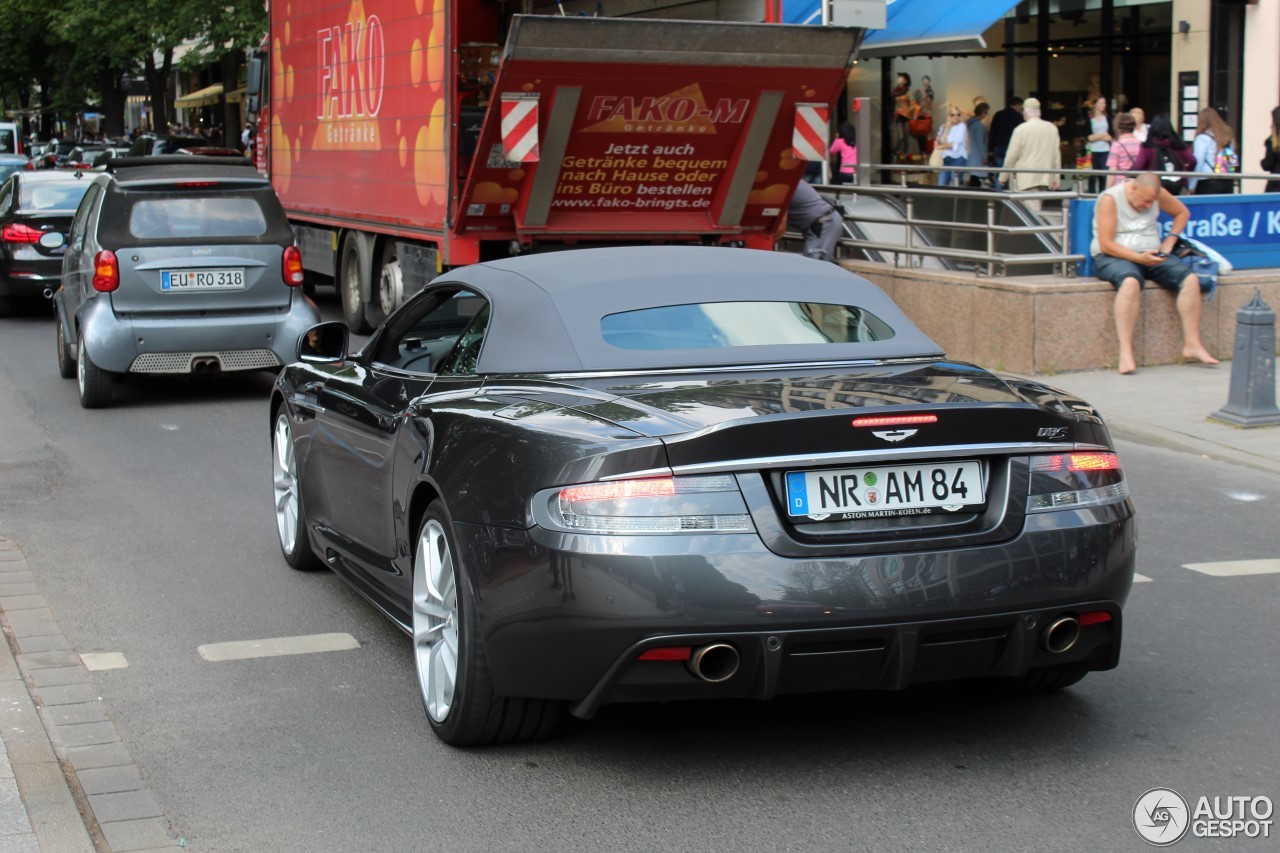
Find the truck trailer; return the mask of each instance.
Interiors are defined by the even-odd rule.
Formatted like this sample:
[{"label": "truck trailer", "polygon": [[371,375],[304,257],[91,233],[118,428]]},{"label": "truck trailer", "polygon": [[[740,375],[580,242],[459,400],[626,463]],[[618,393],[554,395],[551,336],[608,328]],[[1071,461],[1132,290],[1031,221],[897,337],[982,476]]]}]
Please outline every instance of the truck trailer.
[{"label": "truck trailer", "polygon": [[[554,15],[514,14],[494,0],[273,0],[267,39],[250,60],[249,110],[256,123],[254,158],[260,170],[269,176],[291,220],[309,275],[337,286],[348,326],[363,332],[446,268],[519,253],[585,245],[652,243],[728,244],[770,249],[783,227],[786,207],[808,160],[825,158],[831,105],[847,81],[861,29],[575,13],[556,3]],[[693,9],[744,8],[723,2]]]}]

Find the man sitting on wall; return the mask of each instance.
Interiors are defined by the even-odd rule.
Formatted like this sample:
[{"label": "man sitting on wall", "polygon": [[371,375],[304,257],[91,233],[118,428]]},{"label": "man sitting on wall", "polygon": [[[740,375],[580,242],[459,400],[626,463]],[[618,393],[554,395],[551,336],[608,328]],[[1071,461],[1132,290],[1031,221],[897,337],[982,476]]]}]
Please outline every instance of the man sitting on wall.
[{"label": "man sitting on wall", "polygon": [[[1114,313],[1119,345],[1119,373],[1128,375],[1136,370],[1133,342],[1144,280],[1149,280],[1177,294],[1176,304],[1182,327],[1184,358],[1212,365],[1220,363],[1203,346],[1200,335],[1201,294],[1198,279],[1183,262],[1171,254],[1190,218],[1190,211],[1178,198],[1162,188],[1156,173],[1146,172],[1102,192],[1096,204],[1091,249],[1096,277],[1111,283],[1117,290]],[[1162,239],[1159,232],[1158,218],[1161,211],[1174,217],[1170,232]]]}]

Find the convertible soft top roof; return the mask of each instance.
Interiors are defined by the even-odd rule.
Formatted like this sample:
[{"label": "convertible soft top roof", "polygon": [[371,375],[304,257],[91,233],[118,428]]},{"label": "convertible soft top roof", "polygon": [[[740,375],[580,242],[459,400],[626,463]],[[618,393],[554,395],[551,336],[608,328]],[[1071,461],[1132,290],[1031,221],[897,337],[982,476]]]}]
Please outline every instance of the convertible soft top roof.
[{"label": "convertible soft top roof", "polygon": [[[436,284],[457,282],[485,296],[492,304],[490,323],[477,366],[481,373],[547,373],[608,370],[634,370],[775,363],[944,356],[942,349],[922,333],[879,287],[834,265],[789,254],[733,248],[651,246],[573,250],[529,255],[456,269],[436,280]],[[605,343],[600,320],[607,315],[652,307],[729,301],[806,302],[856,306],[872,312],[896,331],[893,338],[876,342],[745,346],[689,350],[628,350]]]}]

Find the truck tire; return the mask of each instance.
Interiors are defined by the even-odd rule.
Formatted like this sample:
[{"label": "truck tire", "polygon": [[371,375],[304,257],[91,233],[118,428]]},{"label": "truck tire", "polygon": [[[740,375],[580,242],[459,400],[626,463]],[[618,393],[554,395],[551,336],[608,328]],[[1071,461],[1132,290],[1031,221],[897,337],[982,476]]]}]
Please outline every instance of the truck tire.
[{"label": "truck tire", "polygon": [[379,285],[378,294],[380,307],[384,316],[388,316],[404,301],[403,271],[397,251],[397,243],[393,238],[385,239],[379,267]]},{"label": "truck tire", "polygon": [[343,241],[338,272],[338,289],[341,301],[344,321],[352,332],[358,334],[368,334],[373,328],[368,318],[364,298],[364,270],[361,262],[357,237],[350,235]]}]

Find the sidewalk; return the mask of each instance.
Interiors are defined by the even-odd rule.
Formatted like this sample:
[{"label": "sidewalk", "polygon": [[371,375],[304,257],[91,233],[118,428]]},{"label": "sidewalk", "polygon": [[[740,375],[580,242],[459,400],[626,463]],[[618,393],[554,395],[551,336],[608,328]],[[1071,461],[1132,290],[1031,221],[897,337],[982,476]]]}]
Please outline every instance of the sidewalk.
[{"label": "sidewalk", "polygon": [[1034,377],[1045,384],[1076,394],[1097,408],[1115,438],[1177,450],[1280,474],[1280,426],[1244,429],[1208,419],[1208,415],[1226,405],[1229,397],[1232,363],[1225,361],[1218,368],[1195,364],[1142,367],[1133,375],[1121,375],[1113,370],[1077,372]]}]

